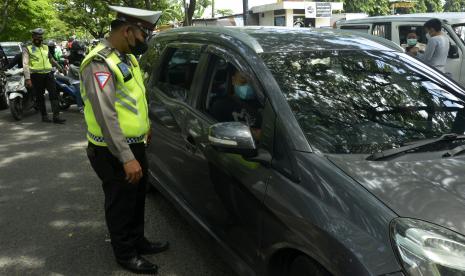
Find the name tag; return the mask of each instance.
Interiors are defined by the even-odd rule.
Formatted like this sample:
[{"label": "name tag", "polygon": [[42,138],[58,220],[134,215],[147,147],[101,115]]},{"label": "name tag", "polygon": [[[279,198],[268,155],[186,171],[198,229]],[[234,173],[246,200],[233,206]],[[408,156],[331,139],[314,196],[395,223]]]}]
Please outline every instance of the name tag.
[{"label": "name tag", "polygon": [[132,79],[132,75],[130,70],[127,64],[123,62],[120,62],[117,66],[120,70],[123,76],[125,82],[130,81],[128,80]]}]

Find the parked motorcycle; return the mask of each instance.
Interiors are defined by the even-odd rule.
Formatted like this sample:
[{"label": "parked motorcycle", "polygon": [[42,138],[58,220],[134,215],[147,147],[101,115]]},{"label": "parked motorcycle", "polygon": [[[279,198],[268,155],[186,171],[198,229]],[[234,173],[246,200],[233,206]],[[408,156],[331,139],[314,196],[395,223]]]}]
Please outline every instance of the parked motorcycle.
[{"label": "parked motorcycle", "polygon": [[80,83],[79,79],[75,79],[57,72],[56,71],[55,76],[57,93],[59,93],[59,102],[61,110],[66,110],[72,105],[76,104],[81,112],[83,109],[83,104],[82,99],[80,93]]},{"label": "parked motorcycle", "polygon": [[34,97],[32,91],[28,90],[25,85],[25,79],[23,73],[23,68],[15,67],[6,71],[7,82],[6,85],[6,93],[10,108],[11,114],[15,120],[21,120],[24,112],[28,110],[33,108],[37,110]]}]

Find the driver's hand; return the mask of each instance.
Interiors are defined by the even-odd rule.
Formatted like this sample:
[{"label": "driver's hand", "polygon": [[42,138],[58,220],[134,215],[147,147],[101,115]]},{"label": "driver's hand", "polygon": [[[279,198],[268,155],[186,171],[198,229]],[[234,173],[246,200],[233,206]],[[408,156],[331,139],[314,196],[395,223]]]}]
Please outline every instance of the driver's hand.
[{"label": "driver's hand", "polygon": [[28,88],[32,88],[32,83],[31,79],[27,79],[26,82],[26,87]]}]

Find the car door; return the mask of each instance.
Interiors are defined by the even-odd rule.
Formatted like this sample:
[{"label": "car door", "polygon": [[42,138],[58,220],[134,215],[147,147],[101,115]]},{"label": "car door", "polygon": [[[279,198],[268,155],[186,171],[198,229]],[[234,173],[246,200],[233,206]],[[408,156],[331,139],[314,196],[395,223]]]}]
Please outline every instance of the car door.
[{"label": "car door", "polygon": [[[221,152],[209,146],[209,128],[219,122],[208,111],[208,106],[216,97],[220,97],[231,92],[230,74],[227,70],[234,67],[246,73],[255,91],[260,94],[260,101],[262,107],[259,111],[262,117],[260,143],[260,149],[271,155],[273,134],[274,112],[269,104],[265,104],[266,100],[258,82],[254,77],[252,72],[243,60],[233,54],[235,52],[213,46],[209,46],[206,51],[210,55],[207,62],[209,66],[205,67],[205,81],[197,87],[196,101],[194,103],[195,108],[186,123],[187,133],[191,133],[192,137],[199,149],[197,153],[204,161],[204,166],[209,174],[209,180],[199,183],[197,194],[201,195],[202,201],[198,201],[193,207],[197,210],[201,210],[214,232],[248,263],[253,264],[257,262],[261,230],[261,217],[266,187],[270,172],[267,166],[255,161],[246,160],[238,154]],[[211,93],[213,88],[216,88],[215,95]],[[223,80],[225,86],[220,85]]]},{"label": "car door", "polygon": [[192,89],[197,79],[198,66],[201,55],[201,44],[168,44],[162,54],[160,66],[156,66],[153,79],[148,84],[149,117],[152,123],[153,136],[151,145],[147,149],[150,170],[153,177],[167,190],[176,195],[178,199],[184,200],[190,195],[190,191],[195,185],[194,179],[204,172],[199,166],[190,143],[185,132],[184,124],[189,114],[189,102],[192,98]]}]

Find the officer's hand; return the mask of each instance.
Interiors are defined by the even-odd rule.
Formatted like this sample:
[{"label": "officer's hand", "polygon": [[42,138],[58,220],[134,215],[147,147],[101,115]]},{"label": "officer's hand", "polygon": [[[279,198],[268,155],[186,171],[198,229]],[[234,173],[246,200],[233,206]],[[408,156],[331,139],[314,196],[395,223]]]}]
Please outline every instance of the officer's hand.
[{"label": "officer's hand", "polygon": [[126,180],[131,183],[133,184],[137,184],[142,177],[143,175],[142,169],[138,161],[134,159],[125,163],[123,165],[126,176]]},{"label": "officer's hand", "polygon": [[31,79],[27,79],[26,82],[26,87],[28,88],[32,88],[32,83]]}]

